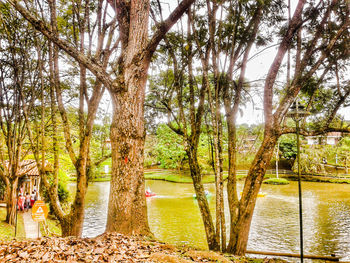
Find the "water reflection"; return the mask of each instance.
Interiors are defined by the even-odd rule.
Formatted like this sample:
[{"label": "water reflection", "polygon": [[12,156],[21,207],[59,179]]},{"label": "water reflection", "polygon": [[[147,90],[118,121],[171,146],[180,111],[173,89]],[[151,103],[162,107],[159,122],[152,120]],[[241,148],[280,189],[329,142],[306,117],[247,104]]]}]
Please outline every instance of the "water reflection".
[{"label": "water reflection", "polygon": [[[334,253],[345,258],[342,260],[350,260],[350,186],[346,185],[311,183],[303,182],[304,253],[309,254],[329,255]],[[206,248],[205,235],[204,230],[196,200],[192,196],[194,187],[190,184],[177,184],[160,181],[147,181],[146,183],[158,196],[147,199],[149,222],[152,231],[158,239],[171,243],[178,244],[185,243],[202,248]],[[293,182],[289,185],[283,186],[264,185],[262,190],[268,195],[258,199],[252,222],[248,246],[249,250],[274,251],[299,253],[299,230],[297,184]],[[94,183],[89,186],[86,202],[86,212],[83,231],[83,236],[92,237],[104,232],[106,223],[109,188],[109,182]],[[210,210],[215,211],[215,197],[213,195],[209,200]],[[206,189],[214,194],[214,185],[205,185]],[[229,219],[227,214],[227,223]]]}]

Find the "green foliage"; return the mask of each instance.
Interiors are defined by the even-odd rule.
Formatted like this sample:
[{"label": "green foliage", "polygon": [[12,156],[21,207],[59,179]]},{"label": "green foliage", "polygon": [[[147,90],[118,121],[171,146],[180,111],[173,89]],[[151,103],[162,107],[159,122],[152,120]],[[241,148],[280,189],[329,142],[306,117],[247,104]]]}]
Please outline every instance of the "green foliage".
[{"label": "green foliage", "polygon": [[287,160],[294,159],[296,158],[297,152],[297,143],[295,137],[295,135],[284,135],[280,137],[279,148],[280,153],[281,151],[281,157]]},{"label": "green foliage", "polygon": [[167,125],[162,124],[158,126],[157,133],[157,144],[155,148],[157,153],[157,160],[160,164],[160,168],[182,168],[183,164],[186,154],[182,140],[182,138],[175,134]]},{"label": "green foliage", "polygon": [[[322,149],[316,150],[312,147],[309,147],[305,146],[301,149],[300,158],[300,170],[302,174],[320,174],[320,173],[324,174],[325,172],[325,168],[323,162],[324,157],[326,156],[323,150]],[[297,162],[295,161],[292,170],[297,173]]]},{"label": "green foliage", "polygon": [[99,112],[97,116],[97,120],[95,123],[93,127],[92,133],[92,137],[90,145],[91,158],[94,160],[98,160],[102,157],[110,154],[111,150],[107,142],[109,139],[110,128],[111,120],[111,116],[108,114],[103,112]]},{"label": "green foliage", "polygon": [[[67,188],[67,183],[69,178],[67,174],[64,171],[60,170],[58,175],[59,179],[57,193],[58,191],[58,197],[60,202],[64,207],[68,205],[70,194]],[[46,189],[44,184],[42,183],[40,187],[40,191],[45,201],[49,203],[49,206],[51,206],[50,199],[48,195],[47,189]]]},{"label": "green foliage", "polygon": [[283,178],[269,178],[271,179],[264,180],[263,183],[265,184],[280,185],[285,185],[289,184],[289,181]]},{"label": "green foliage", "polygon": [[58,184],[58,196],[61,203],[64,203],[68,201],[69,197],[69,190],[68,192],[67,187],[64,183],[60,182]]},{"label": "green foliage", "polygon": [[144,165],[145,167],[149,167],[153,166],[157,164],[157,153],[155,149],[157,144],[157,136],[152,134],[147,134],[146,136],[144,154]]}]

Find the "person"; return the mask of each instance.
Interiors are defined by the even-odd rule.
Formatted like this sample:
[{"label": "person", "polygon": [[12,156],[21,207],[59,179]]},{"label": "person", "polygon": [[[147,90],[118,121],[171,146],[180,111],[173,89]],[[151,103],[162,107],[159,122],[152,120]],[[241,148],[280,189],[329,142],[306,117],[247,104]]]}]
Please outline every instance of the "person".
[{"label": "person", "polygon": [[33,207],[35,200],[35,193],[33,190],[32,193],[30,196],[30,201],[31,207]]},{"label": "person", "polygon": [[35,197],[34,196],[35,203],[38,199],[39,201],[39,195],[37,191],[35,190],[34,189]]},{"label": "person", "polygon": [[26,211],[30,210],[28,209],[31,208],[30,204],[31,200],[30,202],[30,196],[28,192],[27,191],[25,198],[25,205]]},{"label": "person", "polygon": [[18,207],[20,211],[24,211],[24,206],[25,198],[20,192],[18,199]]},{"label": "person", "polygon": [[24,195],[24,191],[23,186],[21,186],[19,192],[21,195]]}]

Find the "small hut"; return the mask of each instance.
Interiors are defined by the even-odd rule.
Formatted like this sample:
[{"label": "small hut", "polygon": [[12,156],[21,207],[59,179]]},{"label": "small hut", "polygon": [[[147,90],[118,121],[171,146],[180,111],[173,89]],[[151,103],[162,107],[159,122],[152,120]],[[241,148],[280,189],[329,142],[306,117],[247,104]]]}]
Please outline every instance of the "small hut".
[{"label": "small hut", "polygon": [[[39,192],[40,184],[40,174],[35,160],[31,159],[27,159],[29,160],[24,160],[20,162],[17,174],[18,174],[19,178],[18,188],[18,192],[23,194],[28,193],[30,193],[35,190]],[[51,166],[49,162],[45,160],[45,169],[47,170],[51,170]],[[5,162],[5,166],[8,166],[8,162],[6,160]]]},{"label": "small hut", "polygon": [[18,186],[19,186],[19,190],[22,194],[29,193],[30,193],[35,190],[39,192],[40,182],[40,176],[39,171],[37,167],[36,162],[35,160],[24,160],[20,162],[18,174],[20,175],[20,178]]}]

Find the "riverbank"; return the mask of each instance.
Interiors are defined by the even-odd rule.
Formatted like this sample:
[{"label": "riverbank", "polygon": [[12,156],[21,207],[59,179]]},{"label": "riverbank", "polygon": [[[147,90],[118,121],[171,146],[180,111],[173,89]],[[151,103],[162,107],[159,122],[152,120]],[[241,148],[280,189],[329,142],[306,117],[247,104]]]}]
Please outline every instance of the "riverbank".
[{"label": "riverbank", "polygon": [[185,263],[194,262],[220,262],[224,263],[233,262],[245,262],[262,263],[268,262],[272,263],[277,262],[286,262],[278,259],[250,259],[243,257],[239,258],[226,254],[225,255],[210,251],[199,251],[186,246],[175,246],[143,238],[135,237],[127,237],[120,234],[112,233],[101,235],[95,238],[76,238],[72,237],[62,238],[42,238],[34,240],[14,241],[0,241],[0,258],[7,262],[56,262],[60,261],[69,262],[161,262]]},{"label": "riverbank", "polygon": [[[301,175],[301,180],[303,181],[312,182],[327,183],[346,184],[350,184],[350,178],[348,177],[327,176],[324,175]],[[286,179],[289,180],[294,181],[298,180],[298,176],[296,175],[282,175],[281,177]]]},{"label": "riverbank", "polygon": [[[160,180],[177,183],[192,183],[192,179],[191,176],[185,173],[179,173],[178,171],[170,170],[154,169],[145,170],[145,179],[152,180]],[[350,176],[346,177],[333,176],[321,175],[302,175],[302,181],[311,182],[329,183],[350,184]],[[289,180],[294,181],[298,180],[297,174],[289,173],[283,173],[279,174],[279,177],[285,179]],[[215,176],[213,175],[207,174],[203,176],[202,183],[215,183]],[[243,170],[237,172],[237,180],[244,180],[247,176],[247,171]],[[269,179],[276,178],[276,174],[266,173],[264,179]],[[224,172],[223,177],[225,181],[227,178],[227,172]]]},{"label": "riverbank", "polygon": [[[176,170],[160,169],[145,169],[144,175],[145,179],[150,180],[161,180],[169,182],[178,183],[192,183],[192,179],[189,172],[180,171]],[[346,176],[339,176],[317,175],[302,175],[302,181],[314,182],[327,183],[331,183],[350,184],[350,175]],[[280,173],[278,177],[293,181],[297,180],[297,175],[290,171],[287,173]],[[215,182],[215,175],[207,173],[209,174],[203,174],[202,182],[205,184]],[[248,170],[238,170],[236,176],[237,180],[242,180],[246,178]],[[110,181],[110,176],[102,176],[91,179],[92,182],[103,182]],[[276,174],[270,173],[271,171],[270,169],[265,175],[264,179],[276,178]],[[226,180],[228,175],[226,170],[223,173],[223,179]],[[68,180],[72,181],[76,181],[76,177],[72,177]]]}]

